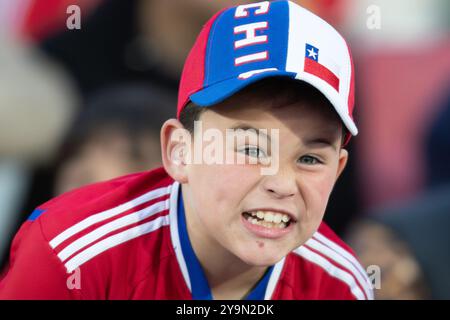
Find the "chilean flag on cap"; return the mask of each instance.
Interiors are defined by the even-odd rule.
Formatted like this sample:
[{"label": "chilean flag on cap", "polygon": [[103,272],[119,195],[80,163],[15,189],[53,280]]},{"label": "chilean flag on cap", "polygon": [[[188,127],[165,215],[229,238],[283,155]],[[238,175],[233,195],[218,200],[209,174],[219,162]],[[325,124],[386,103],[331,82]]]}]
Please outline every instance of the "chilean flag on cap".
[{"label": "chilean flag on cap", "polygon": [[344,39],[333,27],[316,15],[290,1],[265,1],[257,3],[247,4],[222,10],[210,19],[200,33],[185,63],[180,83],[177,116],[190,100],[201,108],[217,104],[254,82],[268,77],[281,76],[299,80],[309,83],[321,92],[331,103],[351,134],[356,135],[358,131],[352,118],[354,103],[354,72],[350,51]]},{"label": "chilean flag on cap", "polygon": [[308,73],[312,74],[320,78],[325,81],[337,91],[339,91],[339,79],[335,72],[329,70],[333,67],[328,67],[320,62],[319,61],[319,49],[307,43],[305,50],[305,62],[304,71]]}]

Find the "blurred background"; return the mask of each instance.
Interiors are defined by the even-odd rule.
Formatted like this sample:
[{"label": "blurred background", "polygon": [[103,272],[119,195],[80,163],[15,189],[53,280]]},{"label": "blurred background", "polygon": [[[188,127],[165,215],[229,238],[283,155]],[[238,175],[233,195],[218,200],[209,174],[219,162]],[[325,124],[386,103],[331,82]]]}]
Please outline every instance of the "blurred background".
[{"label": "blurred background", "polygon": [[[0,268],[6,262],[13,235],[36,206],[61,193],[86,184],[111,178],[131,172],[151,169],[160,165],[159,130],[164,120],[175,116],[178,81],[184,60],[203,24],[219,9],[244,2],[231,0],[126,0],[0,0]],[[333,193],[325,218],[328,224],[354,248],[365,267],[376,265],[381,269],[381,283],[374,296],[379,299],[450,299],[450,2],[446,0],[295,0],[300,4],[318,14],[337,28],[347,39],[352,50],[356,71],[356,120],[361,134],[350,142],[350,162]]]}]

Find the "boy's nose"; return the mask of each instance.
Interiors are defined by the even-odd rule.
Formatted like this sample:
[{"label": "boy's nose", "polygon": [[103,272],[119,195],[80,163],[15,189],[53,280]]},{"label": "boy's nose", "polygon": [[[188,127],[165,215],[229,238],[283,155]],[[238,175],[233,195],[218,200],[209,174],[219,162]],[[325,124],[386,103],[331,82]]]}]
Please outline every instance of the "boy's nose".
[{"label": "boy's nose", "polygon": [[282,198],[290,197],[294,196],[297,191],[297,185],[295,179],[293,175],[288,173],[283,174],[279,173],[279,174],[272,176],[267,176],[263,184],[265,191],[269,193],[273,197],[281,199]]}]

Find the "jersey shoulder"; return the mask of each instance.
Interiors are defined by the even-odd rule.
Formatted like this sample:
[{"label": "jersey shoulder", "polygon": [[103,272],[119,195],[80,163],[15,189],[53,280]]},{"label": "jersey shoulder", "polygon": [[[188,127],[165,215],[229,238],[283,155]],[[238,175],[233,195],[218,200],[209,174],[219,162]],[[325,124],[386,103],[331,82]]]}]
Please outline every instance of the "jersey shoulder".
[{"label": "jersey shoulder", "polygon": [[[125,299],[130,297],[136,285],[151,270],[157,269],[160,263],[165,263],[174,259],[163,259],[174,255],[170,238],[169,217],[169,205],[176,194],[177,185],[161,167],[151,171],[133,174],[86,186],[64,194],[51,200],[39,207],[22,226],[16,235],[11,248],[10,262],[7,271],[0,282],[0,297],[62,298],[103,299]],[[32,264],[34,273],[27,272]]]},{"label": "jersey shoulder", "polygon": [[68,272],[72,272],[77,267],[99,254],[130,240],[138,238],[162,227],[169,224],[168,210],[171,191],[174,182],[162,167],[155,170],[132,174],[116,178],[111,180],[90,185],[69,192],[57,197],[38,207],[30,217],[32,221],[38,220],[43,234],[52,249],[64,264]]},{"label": "jersey shoulder", "polygon": [[34,221],[39,219],[41,223],[45,226],[45,230],[50,236],[72,225],[77,222],[94,214],[126,203],[130,203],[120,208],[125,209],[132,205],[144,202],[149,198],[155,198],[162,194],[168,193],[163,188],[170,188],[173,181],[163,168],[158,168],[150,171],[135,173],[96,183],[84,186],[65,193],[50,200],[37,207],[29,217],[27,221]]},{"label": "jersey shoulder", "polygon": [[314,299],[356,299],[360,300],[369,299],[373,299],[373,293],[371,284],[366,272],[358,260],[352,249],[342,240],[323,222],[319,228],[307,242],[294,250],[288,255],[285,268],[289,270],[289,277],[285,278],[292,288],[302,288],[299,298]]}]

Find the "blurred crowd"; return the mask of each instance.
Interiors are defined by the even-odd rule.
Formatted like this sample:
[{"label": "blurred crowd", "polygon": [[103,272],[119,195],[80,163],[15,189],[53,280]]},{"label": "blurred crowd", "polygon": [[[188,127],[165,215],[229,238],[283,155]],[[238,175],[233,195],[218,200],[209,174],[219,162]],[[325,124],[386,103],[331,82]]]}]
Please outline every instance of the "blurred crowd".
[{"label": "blurred crowd", "polygon": [[[243,2],[234,0],[126,0],[0,0],[0,268],[6,261],[13,235],[35,207],[54,196],[83,185],[138,171],[148,170],[160,165],[159,129],[165,120],[175,116],[178,82],[184,60],[203,24],[219,9]],[[350,142],[350,160],[331,197],[325,220],[339,235],[348,240],[366,267],[379,266],[380,286],[374,290],[378,299],[450,299],[450,3],[446,0],[295,0],[300,4],[316,13],[335,26],[349,41],[356,69],[356,121],[361,133]],[[68,28],[68,22],[78,12],[70,9],[75,4],[79,10],[79,26]]]}]

